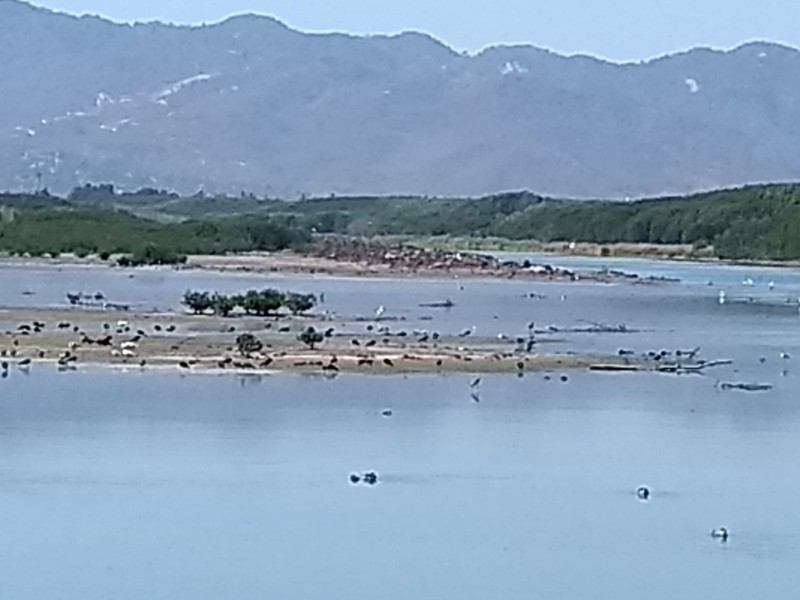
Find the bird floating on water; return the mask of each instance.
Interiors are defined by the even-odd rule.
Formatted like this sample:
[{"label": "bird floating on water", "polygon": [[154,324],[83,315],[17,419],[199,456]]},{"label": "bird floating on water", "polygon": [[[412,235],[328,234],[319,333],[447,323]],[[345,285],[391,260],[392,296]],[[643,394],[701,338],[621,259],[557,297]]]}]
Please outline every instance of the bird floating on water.
[{"label": "bird floating on water", "polygon": [[726,542],[730,535],[728,530],[724,527],[717,529],[713,529],[711,532],[711,537],[718,539],[722,542]]},{"label": "bird floating on water", "polygon": [[639,486],[636,491],[637,498],[643,501],[647,501],[649,498],[651,493],[649,489],[645,486]]}]

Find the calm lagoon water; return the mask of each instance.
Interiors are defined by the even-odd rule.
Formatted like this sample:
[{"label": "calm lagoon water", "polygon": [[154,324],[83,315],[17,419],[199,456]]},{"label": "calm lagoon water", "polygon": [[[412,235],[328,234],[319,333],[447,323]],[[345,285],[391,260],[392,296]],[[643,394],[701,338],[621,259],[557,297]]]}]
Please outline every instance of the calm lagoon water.
[{"label": "calm lagoon water", "polygon": [[[285,280],[287,287],[325,291],[334,310],[369,313],[378,303],[407,316],[409,326],[457,328],[476,322],[480,333],[523,331],[528,320],[571,325],[590,319],[641,327],[641,333],[620,335],[568,335],[548,341],[554,350],[676,347],[702,345],[705,356],[733,358],[735,363],[702,377],[571,372],[567,383],[543,374],[483,376],[480,404],[470,401],[468,375],[316,378],[285,374],[257,377],[92,370],[60,375],[44,367],[0,381],[0,504],[4,542],[0,547],[0,598],[115,599],[407,598],[500,599],[544,598],[615,599],[646,595],[649,599],[786,597],[800,585],[800,516],[795,506],[800,489],[800,386],[792,368],[800,358],[798,310],[746,302],[718,306],[715,289],[692,283],[663,286],[601,286],[467,281],[463,293],[452,282]],[[139,294],[143,303],[165,303],[192,283],[243,286],[242,278],[137,272],[132,289],[113,271],[65,272],[45,283],[35,276],[24,285],[41,285],[36,296],[18,296],[0,284],[2,304],[54,297],[78,286],[70,277],[86,276],[88,286]],[[774,383],[775,389],[762,395],[717,391],[716,378]],[[458,306],[425,322],[418,303],[452,294]],[[349,485],[348,474],[375,469],[382,479],[374,488]],[[709,538],[709,530],[724,525],[733,532],[727,545]],[[633,492],[642,483],[653,489],[651,502],[640,503]],[[18,284],[19,271],[0,270],[0,283]],[[384,407],[395,410],[391,419],[379,415]],[[522,297],[531,290],[546,298]]]}]

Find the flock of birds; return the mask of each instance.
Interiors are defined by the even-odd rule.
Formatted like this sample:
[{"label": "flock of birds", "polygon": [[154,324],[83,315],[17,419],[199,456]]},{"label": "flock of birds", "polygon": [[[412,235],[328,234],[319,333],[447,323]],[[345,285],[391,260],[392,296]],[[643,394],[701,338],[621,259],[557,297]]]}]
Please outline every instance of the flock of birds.
[{"label": "flock of birds", "polygon": [[[164,325],[154,324],[150,333],[140,328],[134,331],[130,324],[123,319],[112,323],[102,323],[102,333],[98,336],[93,337],[88,334],[85,327],[66,321],[59,322],[55,326],[56,331],[73,335],[79,339],[68,341],[65,348],[58,351],[55,360],[59,371],[75,370],[79,360],[78,349],[92,347],[108,349],[110,356],[126,359],[138,359],[139,342],[151,335],[170,334],[177,330],[177,326],[173,324]],[[0,377],[4,379],[8,378],[11,365],[15,366],[24,373],[28,373],[34,360],[31,356],[19,357],[20,339],[43,334],[49,329],[46,322],[34,320],[32,322],[19,324],[15,331],[6,331],[5,335],[11,339],[11,348],[0,349]],[[54,357],[48,355],[48,350],[38,348],[35,352],[35,358],[42,360]],[[147,361],[143,358],[138,361],[138,365],[142,367],[147,366]]]},{"label": "flock of birds", "polygon": [[[728,293],[724,290],[719,290],[717,297],[717,301],[719,305],[724,305],[729,302]],[[800,311],[800,297],[794,298],[790,296],[785,299],[784,304],[797,306],[799,313]],[[757,286],[756,282],[752,278],[748,277],[742,281],[742,286],[748,288],[753,288]],[[774,291],[776,287],[775,281],[769,281],[766,286],[770,292]],[[747,302],[752,303],[756,301],[756,297],[752,296],[747,296]],[[706,285],[711,286],[715,284],[710,280]]]},{"label": "flock of birds", "polygon": [[[140,328],[134,331],[126,321],[121,320],[113,324],[103,323],[105,334],[100,337],[92,338],[78,326],[65,321],[57,325],[58,330],[68,330],[80,336],[80,342],[71,341],[65,350],[58,355],[57,362],[59,369],[72,369],[78,359],[76,351],[79,347],[92,345],[110,348],[111,356],[136,359],[139,342],[150,334]],[[39,320],[19,325],[16,332],[5,332],[13,337],[13,349],[0,351],[4,360],[0,363],[0,376],[7,378],[11,364],[8,360],[16,358],[19,344],[17,337],[41,334],[48,326]],[[642,356],[647,360],[661,361],[671,357],[676,359],[693,360],[700,348],[686,350],[651,352]],[[349,482],[353,485],[376,486],[379,479],[377,472],[369,471],[360,474],[355,473],[349,474]],[[516,338],[519,348],[530,352],[535,344],[535,325],[532,321],[527,328],[527,335]],[[478,375],[469,382],[470,397],[475,404],[481,401],[480,392],[482,377]],[[440,334],[436,332],[418,331],[416,342],[421,343],[440,340]],[[728,541],[731,532],[725,527],[711,529],[710,536],[724,543]],[[649,502],[653,496],[652,492],[646,485],[635,489],[635,496],[642,502]],[[221,369],[230,366],[248,366],[252,363],[237,362],[228,357],[218,362]],[[154,333],[174,333],[176,325],[163,326],[156,323],[152,328]],[[367,332],[387,336],[391,335],[389,328],[368,325]],[[29,369],[32,362],[30,356],[16,360],[15,365],[23,371]],[[337,357],[333,355],[328,363],[322,364],[323,370],[338,372]],[[352,338],[351,345],[371,348],[378,343],[374,338],[365,342]],[[473,326],[460,332],[457,337],[464,338],[475,335],[477,328]],[[386,313],[385,305],[381,305],[374,312],[376,320],[380,320]],[[182,360],[177,365],[183,369],[190,369],[196,361]],[[723,306],[727,301],[727,293],[722,289],[718,295],[718,303]],[[363,356],[359,361],[359,365],[371,365],[375,359]],[[384,418],[391,418],[394,413],[390,408],[380,412]],[[386,357],[381,360],[385,366],[395,367],[391,358]],[[619,356],[633,356],[633,351],[620,349]],[[752,279],[743,280],[743,285],[749,287],[755,285]],[[266,356],[264,363],[258,366],[269,366],[273,359]],[[325,337],[332,337],[334,330],[330,328],[325,331]],[[520,374],[524,369],[524,362],[520,361],[517,365]],[[128,338],[115,343],[115,335]],[[791,357],[783,351],[780,358],[787,360]],[[407,333],[398,331],[397,337],[407,337]],[[565,374],[559,377],[563,383],[569,380]],[[768,289],[774,290],[775,282],[769,282]],[[280,333],[287,333],[289,328],[281,328]],[[147,363],[143,358],[139,364],[144,367]],[[44,351],[40,351],[39,358],[45,358]]]}]

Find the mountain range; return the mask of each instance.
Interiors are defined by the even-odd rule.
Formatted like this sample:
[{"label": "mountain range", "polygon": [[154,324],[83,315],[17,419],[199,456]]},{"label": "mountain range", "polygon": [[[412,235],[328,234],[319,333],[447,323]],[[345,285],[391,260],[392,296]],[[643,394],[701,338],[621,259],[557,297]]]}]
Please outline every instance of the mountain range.
[{"label": "mountain range", "polygon": [[42,186],[59,193],[88,182],[110,182],[121,188],[157,187],[183,192],[249,192],[292,199],[301,195],[354,194],[476,195],[521,188],[553,196],[622,198],[685,192],[749,183],[800,180],[800,51],[772,43],[749,43],[729,51],[697,49],[639,63],[616,64],[585,56],[564,56],[532,46],[494,46],[474,55],[459,53],[424,33],[363,36],[301,33],[268,16],[238,16],[213,25],[118,24],[96,17],[77,17],[37,8],[18,0],[0,0],[0,189],[29,190]]}]

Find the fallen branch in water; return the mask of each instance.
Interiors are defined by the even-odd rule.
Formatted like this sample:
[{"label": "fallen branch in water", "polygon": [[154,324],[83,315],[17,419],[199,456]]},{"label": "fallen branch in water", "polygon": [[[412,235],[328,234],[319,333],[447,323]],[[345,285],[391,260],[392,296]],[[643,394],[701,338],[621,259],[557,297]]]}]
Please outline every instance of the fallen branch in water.
[{"label": "fallen branch in water", "polygon": [[734,383],[717,381],[715,387],[722,390],[736,390],[752,392],[768,391],[773,388],[773,384],[751,383]]}]

